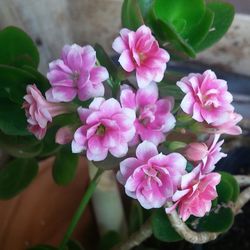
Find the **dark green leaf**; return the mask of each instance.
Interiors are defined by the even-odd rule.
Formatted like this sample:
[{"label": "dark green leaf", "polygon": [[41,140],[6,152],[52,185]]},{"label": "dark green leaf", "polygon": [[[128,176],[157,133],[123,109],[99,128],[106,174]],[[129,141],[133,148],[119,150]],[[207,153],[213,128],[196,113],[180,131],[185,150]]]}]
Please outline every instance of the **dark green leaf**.
[{"label": "dark green leaf", "polygon": [[0,145],[2,149],[12,156],[19,158],[29,158],[37,156],[41,153],[44,145],[33,136],[15,136],[5,135],[4,133],[0,132]]},{"label": "dark green leaf", "polygon": [[232,4],[216,1],[218,2],[211,2],[207,4],[207,6],[214,14],[214,19],[210,31],[203,41],[196,46],[195,49],[197,52],[205,49],[211,46],[215,43],[222,38],[222,36],[226,33],[230,26],[233,20],[234,16],[234,8]]},{"label": "dark green leaf", "polygon": [[23,96],[25,95],[26,91],[26,87],[28,84],[32,84],[36,82],[36,78],[31,74],[27,71],[10,66],[4,65],[0,65],[0,89],[1,89],[5,90],[8,94],[8,95],[11,100],[12,101],[16,103],[21,104],[23,103]]},{"label": "dark green leaf", "polygon": [[138,0],[138,4],[140,8],[141,12],[142,15],[144,20],[148,18],[147,17],[149,13],[153,7],[154,0]]},{"label": "dark green leaf", "polygon": [[234,215],[231,209],[222,207],[218,211],[214,212],[213,211],[209,213],[210,214],[204,217],[199,220],[199,226],[203,231],[216,232],[224,232],[228,230],[229,230],[233,223],[234,219]]},{"label": "dark green leaf", "polygon": [[8,163],[5,167],[0,170],[0,199],[9,199],[13,197],[19,193],[28,186],[35,177],[37,175],[38,169],[38,165],[36,160],[34,159],[15,159]]},{"label": "dark green leaf", "polygon": [[5,64],[14,66],[18,66],[27,65],[37,68],[39,63],[39,54],[37,49],[34,43],[30,37],[26,33],[20,29],[16,27],[7,27],[0,32],[0,64]]},{"label": "dark green leaf", "polygon": [[132,201],[131,204],[129,218],[128,226],[129,230],[129,234],[131,234],[139,229],[143,223],[143,210],[142,208],[137,201]]},{"label": "dark green leaf", "polygon": [[240,188],[238,183],[234,177],[230,174],[227,172],[220,172],[221,176],[221,182],[227,182],[230,186],[232,190],[232,193],[230,199],[231,201],[236,202],[238,198],[240,192]]},{"label": "dark green leaf", "polygon": [[120,236],[117,232],[113,231],[110,231],[108,232],[102,237],[99,245],[98,250],[109,250],[121,241],[121,237]]},{"label": "dark green leaf", "polygon": [[221,203],[225,203],[227,204],[232,198],[233,193],[233,189],[231,185],[230,184],[227,180],[221,179],[221,181],[216,187],[218,195],[218,202]]},{"label": "dark green leaf", "polygon": [[21,105],[16,104],[12,102],[5,98],[1,98],[0,103],[0,130],[2,130],[5,134],[14,135],[28,135],[30,134],[27,129],[27,120],[25,114],[24,109],[21,108]]},{"label": "dark green leaf", "polygon": [[66,185],[70,182],[72,181],[75,176],[78,163],[78,158],[80,157],[76,154],[73,154],[71,150],[71,145],[64,145],[59,151],[56,155],[56,158],[53,167],[53,177],[55,181],[58,185]]},{"label": "dark green leaf", "polygon": [[79,242],[75,240],[69,240],[67,244],[67,250],[83,250],[85,249],[81,246],[80,242]]},{"label": "dark green leaf", "polygon": [[152,220],[152,227],[153,233],[156,238],[161,241],[168,242],[175,242],[181,240],[182,238],[174,229],[171,224],[164,210],[165,209],[158,209],[153,213]]},{"label": "dark green leaf", "polygon": [[144,23],[141,11],[137,0],[124,0],[122,7],[122,26],[130,29],[135,30],[139,27],[144,24]]}]

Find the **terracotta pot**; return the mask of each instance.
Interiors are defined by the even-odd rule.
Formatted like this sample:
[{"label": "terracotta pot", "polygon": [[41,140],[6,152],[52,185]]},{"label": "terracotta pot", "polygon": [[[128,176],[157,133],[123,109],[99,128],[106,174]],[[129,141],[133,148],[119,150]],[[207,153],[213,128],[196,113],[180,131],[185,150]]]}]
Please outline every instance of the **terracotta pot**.
[{"label": "terracotta pot", "polygon": [[[76,177],[70,185],[63,187],[56,185],[53,180],[51,168],[54,159],[52,158],[40,162],[40,170],[38,175],[28,188],[15,198],[7,201],[0,201],[0,249],[5,250],[22,250],[37,244],[49,244],[57,246],[61,240],[72,217],[80,201],[88,183],[87,163],[83,158],[79,161],[79,165]],[[97,235],[93,214],[90,205],[86,210],[75,231],[73,237],[78,240],[91,249],[94,249],[93,242]]]}]

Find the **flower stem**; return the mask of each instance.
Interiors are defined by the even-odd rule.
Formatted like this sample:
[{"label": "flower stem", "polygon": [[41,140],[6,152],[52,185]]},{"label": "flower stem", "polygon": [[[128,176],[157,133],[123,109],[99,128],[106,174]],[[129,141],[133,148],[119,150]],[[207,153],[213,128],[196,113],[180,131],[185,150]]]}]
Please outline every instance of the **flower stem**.
[{"label": "flower stem", "polygon": [[79,206],[72,219],[68,228],[60,245],[58,249],[61,250],[65,250],[66,245],[72,234],[75,228],[85,209],[94,192],[99,180],[99,176],[101,175],[104,170],[103,170],[99,168],[96,173],[94,177],[89,184],[87,189],[81,201]]}]

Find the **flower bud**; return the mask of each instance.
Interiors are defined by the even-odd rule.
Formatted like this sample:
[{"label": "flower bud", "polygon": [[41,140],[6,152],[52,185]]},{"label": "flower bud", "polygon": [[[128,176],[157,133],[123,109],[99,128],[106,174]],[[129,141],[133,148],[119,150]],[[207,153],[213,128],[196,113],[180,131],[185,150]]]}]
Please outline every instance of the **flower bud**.
[{"label": "flower bud", "polygon": [[205,143],[201,143],[195,142],[194,143],[190,143],[186,148],[184,152],[185,152],[185,156],[186,156],[188,160],[193,161],[199,161],[203,159],[208,153],[208,148],[206,144]]}]

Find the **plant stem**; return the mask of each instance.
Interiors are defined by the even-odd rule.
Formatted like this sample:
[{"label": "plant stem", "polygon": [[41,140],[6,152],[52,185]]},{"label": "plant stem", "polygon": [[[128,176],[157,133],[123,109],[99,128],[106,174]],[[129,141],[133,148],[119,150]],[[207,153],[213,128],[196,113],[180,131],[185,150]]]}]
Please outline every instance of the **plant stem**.
[{"label": "plant stem", "polygon": [[58,249],[60,250],[64,250],[68,241],[70,238],[74,230],[78,223],[78,222],[82,215],[86,207],[94,192],[99,180],[99,176],[101,175],[104,170],[103,170],[99,168],[98,169],[94,177],[90,182],[86,191],[81,201],[79,206],[72,219],[68,228],[60,245]]}]

